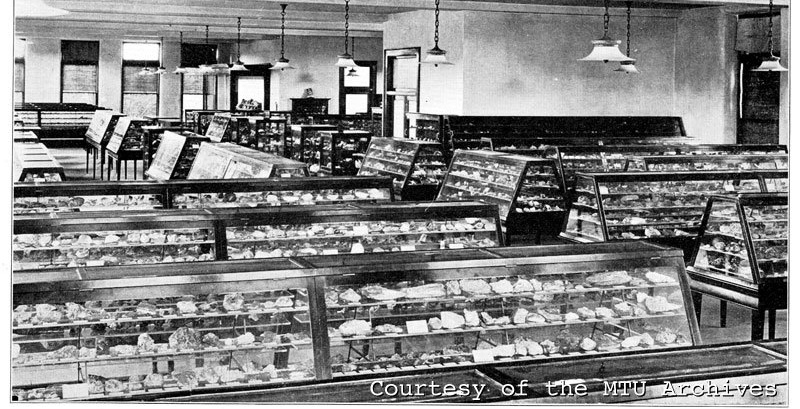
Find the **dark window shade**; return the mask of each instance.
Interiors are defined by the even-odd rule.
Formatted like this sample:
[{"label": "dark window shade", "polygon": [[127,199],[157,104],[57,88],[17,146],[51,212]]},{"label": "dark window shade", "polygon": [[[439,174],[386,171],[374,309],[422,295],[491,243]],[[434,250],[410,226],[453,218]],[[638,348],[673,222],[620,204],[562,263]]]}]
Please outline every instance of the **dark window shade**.
[{"label": "dark window shade", "polygon": [[130,93],[157,93],[159,88],[159,75],[137,75],[142,70],[142,66],[126,66],[123,67],[123,92]]},{"label": "dark window shade", "polygon": [[97,77],[98,69],[97,65],[65,65],[62,68],[62,91],[69,92],[97,92]]},{"label": "dark window shade", "polygon": [[189,44],[183,43],[181,50],[181,65],[185,67],[196,67],[205,63],[213,63],[216,57],[217,46],[210,44]]},{"label": "dark window shade", "polygon": [[62,62],[64,64],[93,63],[99,63],[99,42],[95,41],[80,41],[62,40],[61,44]]},{"label": "dark window shade", "polygon": [[206,76],[198,75],[183,75],[183,90],[184,94],[203,94],[203,84]]},{"label": "dark window shade", "polygon": [[24,75],[25,67],[24,62],[15,62],[14,69],[14,88],[15,92],[24,92]]}]

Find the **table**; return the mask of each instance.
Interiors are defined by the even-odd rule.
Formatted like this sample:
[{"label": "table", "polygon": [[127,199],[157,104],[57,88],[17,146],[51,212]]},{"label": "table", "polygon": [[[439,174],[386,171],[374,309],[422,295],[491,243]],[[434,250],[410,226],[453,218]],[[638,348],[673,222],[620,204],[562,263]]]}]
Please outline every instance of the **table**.
[{"label": "table", "polygon": [[42,175],[46,174],[57,175],[60,181],[66,180],[63,167],[52,155],[46,147],[40,143],[14,143],[13,148],[13,157],[14,181],[25,181],[28,175]]}]

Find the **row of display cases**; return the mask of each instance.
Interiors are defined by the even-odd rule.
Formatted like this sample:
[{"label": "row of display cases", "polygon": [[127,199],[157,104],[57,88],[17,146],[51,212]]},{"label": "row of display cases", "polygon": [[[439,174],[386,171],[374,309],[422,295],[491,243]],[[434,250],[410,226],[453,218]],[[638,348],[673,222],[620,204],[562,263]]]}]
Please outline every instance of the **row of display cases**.
[{"label": "row of display cases", "polygon": [[431,251],[427,252],[277,258],[267,264],[256,260],[210,263],[198,270],[185,265],[93,267],[13,273],[12,386],[19,400],[66,399],[147,399],[311,385],[324,382],[427,374],[503,365],[547,366],[552,363],[610,362],[649,353],[687,350],[701,343],[680,251],[646,243],[601,244]]},{"label": "row of display cases", "polygon": [[445,248],[492,247],[503,245],[496,206],[472,202],[453,203],[378,203],[349,203],[334,205],[292,206],[261,208],[208,208],[192,210],[154,210],[57,213],[16,215],[13,228],[13,270],[44,270],[62,267],[176,263],[184,263],[233,259],[272,258],[305,255],[351,253],[387,253],[397,251],[415,251]]},{"label": "row of display cases", "polygon": [[278,177],[282,178],[303,177],[309,176],[309,171],[306,164],[231,143],[214,143],[209,141],[201,144],[186,179],[227,179],[250,178],[263,178]]},{"label": "row of display cases", "polygon": [[568,216],[565,220],[561,237],[578,242],[585,242],[647,239],[681,247],[688,256],[693,251],[708,198],[716,194],[786,192],[788,188],[788,172],[779,170],[763,170],[759,171],[746,171],[658,172],[592,173],[577,173],[575,196]]},{"label": "row of display cases", "polygon": [[530,234],[540,238],[542,234],[557,236],[562,226],[562,221],[566,213],[566,204],[563,178],[554,160],[507,154],[497,152],[477,150],[456,150],[437,196],[436,201],[467,200],[475,200],[498,205],[500,217],[504,224],[507,238],[522,234]]},{"label": "row of display cases", "polygon": [[440,143],[428,141],[413,140],[402,138],[372,138],[366,152],[364,160],[358,172],[358,176],[374,176],[378,175],[392,177],[394,181],[395,195],[404,200],[418,201],[435,199],[440,186],[447,169],[447,163]]},{"label": "row of display cases", "polygon": [[256,179],[136,181],[104,182],[20,183],[14,186],[14,214],[71,212],[209,208],[214,207],[265,207],[299,205],[358,203],[381,203],[394,201],[392,179],[387,177],[312,177],[308,178],[280,178]]}]

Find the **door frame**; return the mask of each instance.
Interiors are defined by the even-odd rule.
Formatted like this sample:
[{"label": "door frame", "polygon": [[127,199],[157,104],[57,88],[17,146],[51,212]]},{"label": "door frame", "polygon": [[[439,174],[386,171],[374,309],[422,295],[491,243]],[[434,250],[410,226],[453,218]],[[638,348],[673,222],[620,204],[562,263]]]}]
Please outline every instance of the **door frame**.
[{"label": "door frame", "polygon": [[[389,96],[415,96],[416,104],[412,112],[419,112],[420,96],[420,75],[421,71],[419,65],[421,54],[421,47],[411,47],[406,48],[388,49],[384,50],[384,84],[382,98],[383,111],[382,120],[383,136],[393,135],[392,125],[394,105],[389,103]],[[390,59],[395,59],[399,57],[404,58],[415,58],[417,65],[417,80],[416,89],[396,89],[390,86],[394,74],[392,65]],[[403,128],[407,130],[408,126],[407,119],[404,119],[405,122]]]},{"label": "door frame", "polygon": [[339,96],[338,100],[339,104],[339,115],[345,115],[346,111],[346,94],[364,94],[368,95],[367,110],[364,114],[370,114],[376,92],[377,78],[377,73],[378,61],[359,60],[355,63],[361,67],[366,67],[370,68],[370,79],[368,87],[345,87],[344,83],[345,79],[345,73],[349,68],[345,67],[339,68]]},{"label": "door frame", "polygon": [[263,111],[269,111],[270,101],[270,79],[271,71],[268,69],[273,65],[269,64],[246,64],[245,66],[248,71],[230,71],[230,111],[237,111],[236,107],[239,101],[238,94],[238,77],[255,76],[259,76],[264,78],[264,102],[262,108]]}]

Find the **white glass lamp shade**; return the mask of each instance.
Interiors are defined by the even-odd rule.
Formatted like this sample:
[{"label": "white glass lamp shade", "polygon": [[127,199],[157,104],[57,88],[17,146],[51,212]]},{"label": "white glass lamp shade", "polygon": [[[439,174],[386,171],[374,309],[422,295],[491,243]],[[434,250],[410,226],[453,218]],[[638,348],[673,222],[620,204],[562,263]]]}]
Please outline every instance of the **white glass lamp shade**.
[{"label": "white glass lamp shade", "polygon": [[[282,58],[278,59],[272,67],[270,67],[270,70],[281,70],[281,71],[289,69],[295,69],[295,67],[291,66],[288,59],[282,57]],[[338,61],[337,64],[338,66]]]},{"label": "white glass lamp shade", "polygon": [[143,67],[137,74],[137,75],[142,76],[149,76],[154,74],[154,73],[151,69],[147,67]]},{"label": "white glass lamp shade", "polygon": [[424,60],[419,63],[422,64],[431,64],[437,67],[440,65],[453,65],[453,63],[448,61],[446,57],[446,51],[441,49],[437,46],[427,51]]},{"label": "white glass lamp shade", "polygon": [[347,73],[346,76],[351,77],[357,77],[358,75],[358,73],[356,69],[354,68],[350,68]]},{"label": "white glass lamp shade", "polygon": [[15,17],[32,17],[36,18],[53,17],[65,15],[69,13],[67,10],[65,10],[49,6],[41,0],[25,0],[23,1],[15,1]]},{"label": "white glass lamp shade", "polygon": [[346,54],[341,54],[337,56],[338,59],[335,65],[338,67],[356,67],[358,66],[353,59],[352,55],[348,53],[344,53]]},{"label": "white glass lamp shade", "polygon": [[780,61],[780,57],[773,56],[763,61],[760,66],[752,70],[758,72],[785,72],[789,70],[781,65]]},{"label": "white glass lamp shade", "polygon": [[624,55],[619,49],[620,40],[614,40],[608,37],[604,37],[600,39],[592,41],[594,47],[591,53],[585,57],[578,60],[581,61],[601,61],[606,63],[610,61],[619,62],[631,62],[635,60]]},{"label": "white glass lamp shade", "polygon": [[185,67],[181,66],[177,66],[173,72],[173,73],[178,74],[180,74],[187,73],[187,69]]},{"label": "white glass lamp shade", "polygon": [[641,73],[635,65],[635,61],[624,61],[626,62],[621,62],[619,67],[613,71],[617,72],[622,72],[626,74],[639,74]]},{"label": "white glass lamp shade", "polygon": [[208,74],[212,74],[214,71],[213,67],[209,64],[203,64],[199,65],[197,70],[199,74],[208,75]]},{"label": "white glass lamp shade", "polygon": [[159,66],[153,73],[157,75],[161,75],[166,73],[167,71],[165,67],[161,66]]},{"label": "white glass lamp shade", "polygon": [[244,63],[237,59],[230,68],[230,71],[247,71],[249,70],[245,67]]},{"label": "white glass lamp shade", "polygon": [[226,64],[224,63],[215,63],[211,65],[211,68],[215,70],[226,70],[230,67]]}]

